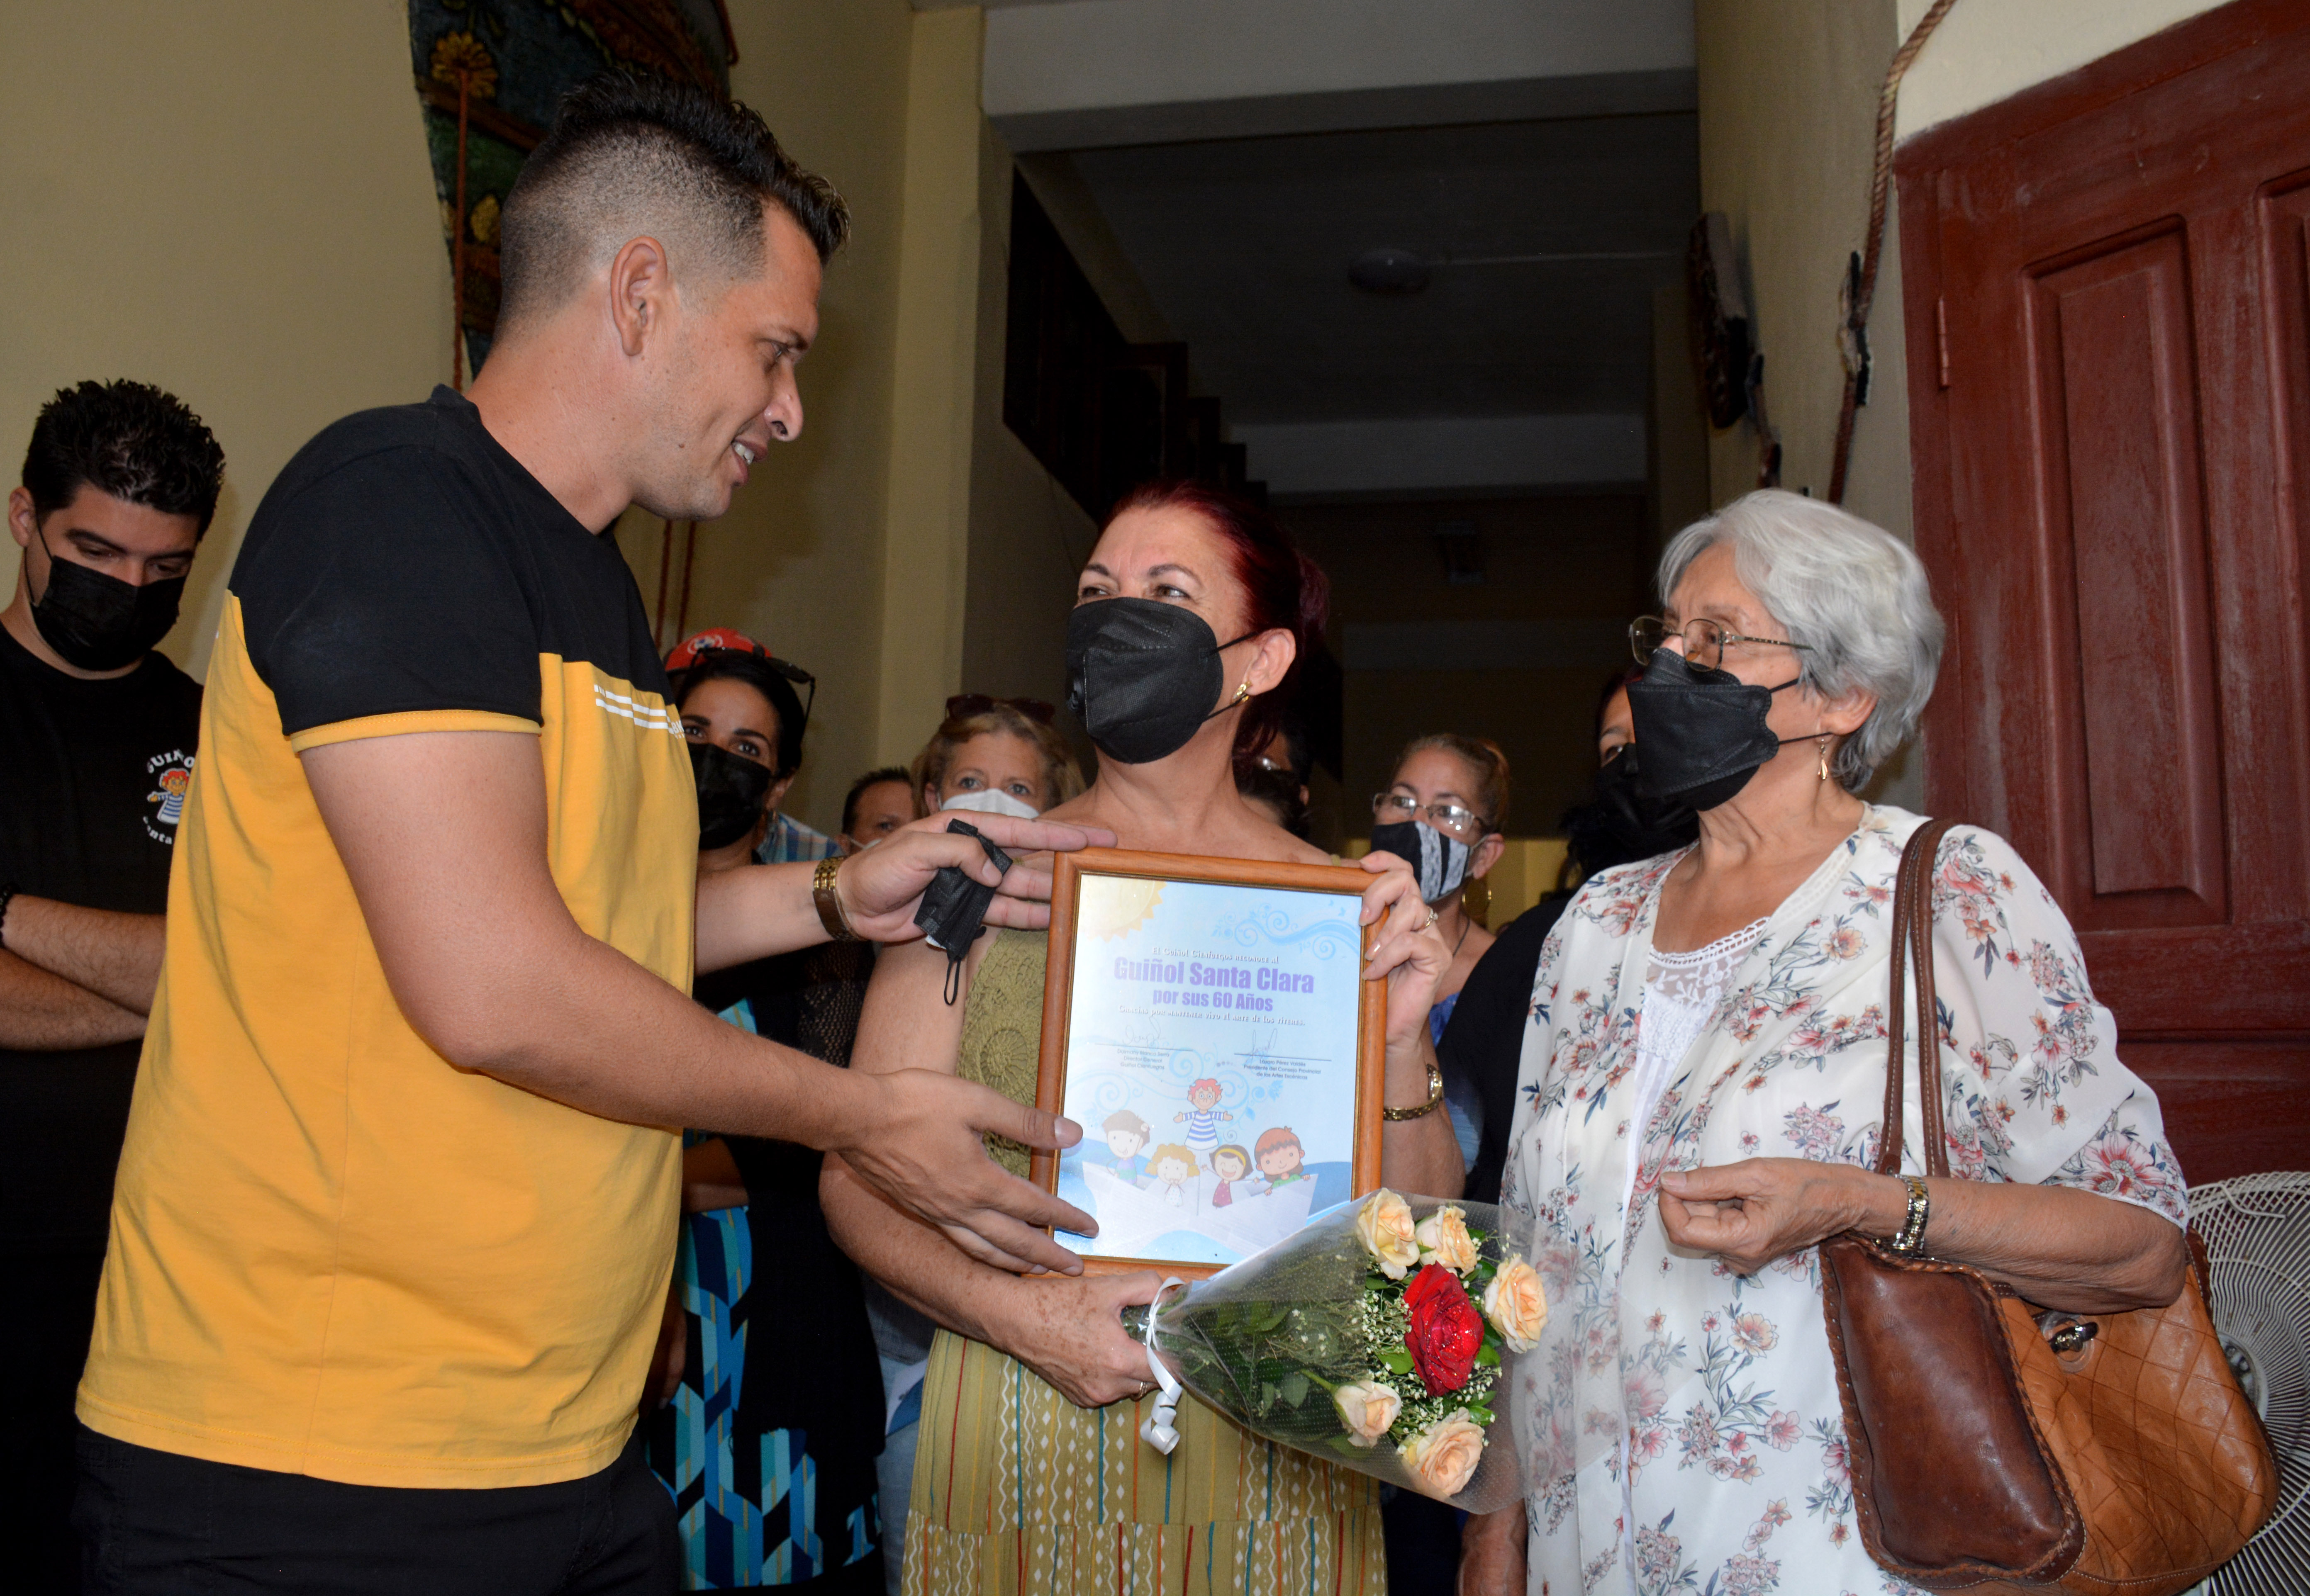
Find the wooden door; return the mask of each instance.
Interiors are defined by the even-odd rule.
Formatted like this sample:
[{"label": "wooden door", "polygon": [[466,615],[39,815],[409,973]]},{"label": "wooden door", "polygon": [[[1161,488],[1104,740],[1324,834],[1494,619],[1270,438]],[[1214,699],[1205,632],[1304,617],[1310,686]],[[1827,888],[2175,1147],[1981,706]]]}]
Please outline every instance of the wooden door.
[{"label": "wooden door", "polygon": [[1916,136],[1898,154],[1919,546],[1950,629],[1950,648],[1924,734],[1929,807],[1986,823],[2016,844],[2080,930],[2096,995],[2117,1014],[2123,1057],[2157,1088],[2187,1175],[2199,1181],[2265,1168],[2310,1168],[2310,642],[2304,596],[2310,472],[2310,7],[2296,0],[2240,0],[2010,100]]}]

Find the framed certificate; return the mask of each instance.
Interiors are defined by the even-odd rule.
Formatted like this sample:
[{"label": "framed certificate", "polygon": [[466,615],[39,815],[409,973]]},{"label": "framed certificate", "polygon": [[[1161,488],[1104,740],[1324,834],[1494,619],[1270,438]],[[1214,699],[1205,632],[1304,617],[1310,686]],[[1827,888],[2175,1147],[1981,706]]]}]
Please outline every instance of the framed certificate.
[{"label": "framed certificate", "polygon": [[1374,928],[1360,926],[1361,894],[1373,878],[1359,868],[1237,861],[1093,848],[1055,856],[1038,1100],[1082,1125],[1084,1141],[1061,1155],[1036,1154],[1033,1177],[1099,1219],[1098,1237],[1055,1233],[1095,1273],[1151,1268],[1203,1278],[1292,1233],[1313,1213],[1376,1188],[1379,1175],[1385,988],[1360,977]]}]

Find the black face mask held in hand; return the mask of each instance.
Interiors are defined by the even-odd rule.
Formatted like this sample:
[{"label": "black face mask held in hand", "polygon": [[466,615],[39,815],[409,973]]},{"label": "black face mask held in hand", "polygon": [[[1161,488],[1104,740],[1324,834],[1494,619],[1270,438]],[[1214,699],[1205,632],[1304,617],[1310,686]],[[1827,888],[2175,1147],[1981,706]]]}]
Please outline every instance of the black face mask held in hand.
[{"label": "black face mask held in hand", "polygon": [[77,669],[100,672],[117,670],[138,662],[157,645],[177,620],[186,578],[181,577],[136,585],[55,555],[40,536],[49,559],[46,590],[30,610],[38,633],[61,658]]},{"label": "black face mask held in hand", "polygon": [[1698,837],[1698,819],[1690,808],[1680,801],[1662,797],[1646,789],[1637,747],[1631,744],[1597,773],[1594,800],[1567,811],[1563,823],[1568,840],[1568,850],[1585,875],[1593,875],[1609,868],[1656,856],[1686,846]]},{"label": "black face mask held in hand", "polygon": [[[971,944],[984,932],[984,917],[996,889],[955,866],[940,867],[922,896],[913,923],[924,931],[928,945],[945,953],[948,960],[945,1002],[951,1007],[958,1001],[960,969]],[[967,821],[951,820],[946,830],[976,838],[997,870],[1007,873],[1012,863],[1007,853]]]},{"label": "black face mask held in hand", "polygon": [[1431,906],[1442,904],[1463,888],[1472,851],[1472,846],[1416,820],[1375,825],[1370,831],[1371,851],[1391,853],[1411,863],[1420,884],[1421,899]]},{"label": "black face mask held in hand", "polygon": [[748,834],[762,815],[775,777],[768,768],[709,743],[694,742],[688,744],[697,789],[700,822],[699,849],[708,852],[731,845]]},{"label": "black face mask held in hand", "polygon": [[1715,808],[1736,795],[1784,743],[1767,724],[1775,693],[1798,684],[1800,677],[1770,689],[1743,682],[1729,672],[1696,667],[1676,652],[1663,647],[1654,652],[1644,677],[1628,687],[1635,742],[1644,750],[1639,784],[1655,796],[1679,800],[1696,812]]},{"label": "black face mask held in hand", "polygon": [[1185,747],[1203,723],[1229,706],[1214,707],[1225,685],[1220,643],[1203,618],[1181,606],[1152,600],[1122,597],[1081,603],[1071,612],[1066,633],[1067,707],[1079,717],[1102,755],[1125,764],[1146,764],[1163,759]]}]

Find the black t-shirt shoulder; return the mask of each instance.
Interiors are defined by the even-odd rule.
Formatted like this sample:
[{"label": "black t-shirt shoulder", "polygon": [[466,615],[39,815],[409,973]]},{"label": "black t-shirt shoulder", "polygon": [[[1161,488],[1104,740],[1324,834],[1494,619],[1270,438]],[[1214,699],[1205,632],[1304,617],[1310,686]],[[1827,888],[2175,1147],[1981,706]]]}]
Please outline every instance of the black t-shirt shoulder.
[{"label": "black t-shirt shoulder", "polygon": [[586,529],[488,433],[473,404],[444,388],[425,403],[362,412],[325,429],[282,472],[258,508],[232,576],[252,664],[278,703],[284,735],[363,717],[461,709],[541,721],[541,655],[591,663],[619,681],[663,694],[666,686],[630,575],[612,544]]}]

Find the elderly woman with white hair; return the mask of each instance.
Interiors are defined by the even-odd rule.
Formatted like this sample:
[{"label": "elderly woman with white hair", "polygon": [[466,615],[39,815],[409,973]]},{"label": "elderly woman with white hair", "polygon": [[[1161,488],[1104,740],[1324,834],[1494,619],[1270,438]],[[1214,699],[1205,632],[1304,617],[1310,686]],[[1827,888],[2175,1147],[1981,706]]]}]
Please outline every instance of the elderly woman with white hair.
[{"label": "elderly woman with white hair", "polygon": [[[1544,948],[1537,975],[1501,1201],[1533,1216],[1552,1322],[1509,1396],[1526,1462],[1524,1506],[1471,1523],[1462,1591],[1613,1593],[1906,1591],[1871,1564],[1858,1532],[1815,1245],[1845,1230],[1893,1238],[1910,1222],[1911,1185],[1872,1171],[1886,1077],[1885,1016],[1896,864],[1920,817],[1855,795],[1915,729],[1938,667],[1943,629],[1912,551],[1836,507],[1762,490],[1682,531],[1661,559],[1665,612],[1630,629],[1647,675],[1629,690],[1645,782],[1699,812],[1697,846],[1598,874],[1576,897]],[[1990,832],[1960,825],[1941,842],[1932,879],[1950,1178],[1924,1181],[1925,1251],[1982,1269],[2042,1306],[2098,1314],[2171,1302],[2185,1281],[2185,1191],[2151,1091],[2116,1059],[2112,1016],[2093,1001],[2075,933],[2013,849]],[[1912,1090],[1905,1119],[1906,1174],[1922,1175],[1922,1111]]]}]

